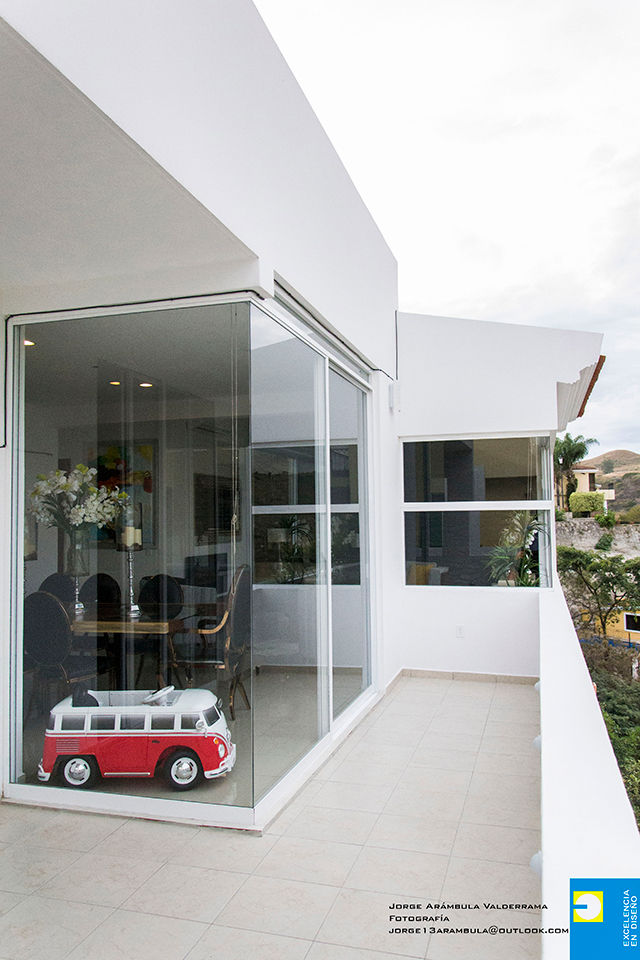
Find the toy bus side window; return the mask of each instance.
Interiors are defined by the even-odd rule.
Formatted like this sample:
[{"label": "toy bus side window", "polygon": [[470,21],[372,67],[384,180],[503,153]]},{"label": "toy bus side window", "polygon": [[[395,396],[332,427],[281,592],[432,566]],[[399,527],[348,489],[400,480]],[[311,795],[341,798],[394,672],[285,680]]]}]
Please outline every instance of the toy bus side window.
[{"label": "toy bus side window", "polygon": [[60,728],[61,731],[80,731],[84,730],[85,722],[85,715],[64,715],[61,717]]},{"label": "toy bus side window", "polygon": [[120,730],[124,731],[127,730],[144,730],[145,726],[145,715],[121,715],[120,720]]},{"label": "toy bus side window", "polygon": [[115,715],[92,715],[90,722],[90,729],[93,731],[110,731],[115,730]]},{"label": "toy bus side window", "polygon": [[151,730],[173,730],[175,725],[175,715],[160,715],[151,717]]},{"label": "toy bus side window", "polygon": [[197,714],[183,714],[181,717],[181,721],[180,726],[182,730],[196,730],[197,728],[196,724],[201,715]]}]

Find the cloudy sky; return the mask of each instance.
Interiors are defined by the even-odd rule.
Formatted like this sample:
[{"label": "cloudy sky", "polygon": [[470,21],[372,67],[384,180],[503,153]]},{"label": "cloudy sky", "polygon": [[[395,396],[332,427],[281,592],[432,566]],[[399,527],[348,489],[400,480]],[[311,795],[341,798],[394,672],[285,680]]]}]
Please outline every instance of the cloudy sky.
[{"label": "cloudy sky", "polygon": [[401,310],[604,332],[607,361],[583,418],[570,425],[569,431],[600,439],[592,454],[617,448],[640,449],[640,5],[639,0],[254,0],[398,260]]}]

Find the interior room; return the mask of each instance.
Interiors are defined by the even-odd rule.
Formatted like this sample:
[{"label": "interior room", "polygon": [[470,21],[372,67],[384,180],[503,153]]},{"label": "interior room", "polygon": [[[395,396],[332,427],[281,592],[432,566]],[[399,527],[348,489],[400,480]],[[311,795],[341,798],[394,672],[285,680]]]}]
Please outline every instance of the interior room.
[{"label": "interior room", "polygon": [[[252,807],[329,731],[330,723],[370,685],[367,585],[361,563],[366,545],[365,393],[310,345],[249,303],[236,302],[44,321],[16,327],[16,386],[20,441],[15,458],[15,494],[21,544],[14,561],[21,571],[22,618],[17,624],[15,669],[19,679],[13,754],[14,782],[36,784],[43,780],[77,790],[89,786],[109,794],[140,795]],[[233,767],[207,770],[204,761],[175,758],[175,742],[189,739],[179,731],[208,722],[203,693],[201,713],[179,713],[179,691],[210,691],[217,701],[235,749]],[[90,732],[121,758],[110,767],[98,761],[101,775],[96,784],[82,758]],[[118,703],[136,690],[136,710],[80,720],[71,715],[87,702]],[[55,738],[57,754],[51,777],[39,770],[45,736]],[[131,745],[147,737],[146,759],[132,760]],[[146,733],[132,714],[149,698]],[[171,727],[171,739],[155,738],[156,724]],[[67,698],[69,707],[56,722],[51,710]],[[184,782],[166,776],[173,763]]]}]

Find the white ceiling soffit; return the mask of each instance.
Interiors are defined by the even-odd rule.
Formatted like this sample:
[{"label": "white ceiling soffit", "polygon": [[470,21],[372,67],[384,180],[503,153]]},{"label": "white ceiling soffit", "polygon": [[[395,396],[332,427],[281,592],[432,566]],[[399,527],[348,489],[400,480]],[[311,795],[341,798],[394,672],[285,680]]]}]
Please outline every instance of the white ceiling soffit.
[{"label": "white ceiling soffit", "polygon": [[207,293],[224,279],[238,290],[257,274],[256,257],[230,231],[8,25],[0,19],[0,202],[3,212],[0,221],[0,288],[8,312],[86,305],[79,298],[93,298],[85,302],[110,302],[112,290],[142,300],[150,290],[157,297]]}]

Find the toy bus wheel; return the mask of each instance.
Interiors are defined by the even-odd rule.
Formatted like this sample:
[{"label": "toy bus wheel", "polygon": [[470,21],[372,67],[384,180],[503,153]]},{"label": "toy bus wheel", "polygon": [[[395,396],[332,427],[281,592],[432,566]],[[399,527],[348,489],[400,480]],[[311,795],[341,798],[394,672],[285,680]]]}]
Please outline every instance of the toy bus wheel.
[{"label": "toy bus wheel", "polygon": [[197,756],[188,750],[175,750],[167,759],[164,766],[165,777],[171,787],[176,790],[182,791],[190,789],[200,782],[203,776],[203,768]]},{"label": "toy bus wheel", "polygon": [[97,764],[94,758],[90,757],[85,757],[78,756],[74,757],[68,757],[60,762],[59,770],[60,778],[64,785],[78,789],[88,788],[94,785],[99,776]]}]

